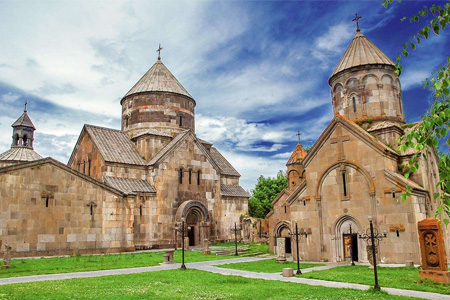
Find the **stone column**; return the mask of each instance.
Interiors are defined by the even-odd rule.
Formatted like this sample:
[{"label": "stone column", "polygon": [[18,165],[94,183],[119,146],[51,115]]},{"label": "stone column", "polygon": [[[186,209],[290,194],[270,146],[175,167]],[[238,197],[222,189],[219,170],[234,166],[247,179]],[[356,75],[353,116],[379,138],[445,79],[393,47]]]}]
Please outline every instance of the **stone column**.
[{"label": "stone column", "polygon": [[284,238],[277,238],[277,261],[280,262],[285,262],[286,260],[285,243],[286,239]]}]

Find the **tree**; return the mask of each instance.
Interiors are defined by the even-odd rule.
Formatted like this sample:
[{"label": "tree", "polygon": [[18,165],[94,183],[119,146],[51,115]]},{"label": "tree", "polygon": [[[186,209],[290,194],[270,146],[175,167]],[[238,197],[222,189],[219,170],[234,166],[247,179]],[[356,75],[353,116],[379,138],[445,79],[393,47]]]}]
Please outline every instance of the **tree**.
[{"label": "tree", "polygon": [[260,176],[256,185],[255,189],[251,190],[251,196],[249,199],[249,215],[253,217],[261,218],[265,218],[267,214],[271,211],[273,207],[271,203],[283,189],[287,188],[287,178],[283,171],[280,170],[275,178]]},{"label": "tree", "polygon": [[[450,217],[450,169],[449,151],[450,143],[448,136],[450,129],[450,56],[448,56],[446,61],[441,68],[432,73],[430,77],[425,79],[423,83],[425,88],[429,88],[432,92],[433,99],[430,109],[426,114],[422,116],[422,121],[417,124],[414,129],[404,135],[402,139],[401,150],[405,151],[410,148],[414,149],[415,153],[411,158],[406,166],[404,176],[407,178],[419,169],[419,156],[425,156],[425,151],[435,147],[441,150],[440,159],[438,165],[440,176],[437,186],[440,191],[434,195],[435,200],[440,197],[441,203],[436,212],[436,216],[444,212]],[[412,37],[408,43],[403,44],[403,48],[402,55],[407,58],[410,50],[415,50],[421,43],[423,39],[427,40],[431,31],[438,36],[450,22],[450,1],[441,5],[434,5],[426,6],[415,15],[409,18],[410,22],[416,23],[422,20],[426,21],[426,25],[421,28],[416,35]],[[403,67],[400,63],[402,56],[397,56],[396,71],[400,77]],[[412,188],[408,186],[406,193],[402,194],[402,200],[405,201],[410,194]],[[394,0],[384,0],[383,4],[385,8],[392,4]],[[448,226],[449,220],[444,218],[444,223]],[[402,20],[406,20],[405,16]]]}]

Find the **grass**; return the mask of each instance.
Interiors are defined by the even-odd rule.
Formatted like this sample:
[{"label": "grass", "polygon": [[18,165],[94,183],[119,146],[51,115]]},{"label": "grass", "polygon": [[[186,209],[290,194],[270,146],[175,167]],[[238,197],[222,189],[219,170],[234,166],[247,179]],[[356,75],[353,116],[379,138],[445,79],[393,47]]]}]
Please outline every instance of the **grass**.
[{"label": "grass", "polygon": [[[245,254],[264,253],[268,253],[269,251],[269,245],[261,243],[253,243],[243,244],[238,243],[238,250],[243,247],[244,248],[248,248],[248,250],[240,253],[241,254]],[[215,246],[222,247],[226,247],[233,251],[234,254],[234,251],[235,243],[233,242],[229,242],[225,243],[218,243],[213,245]]]},{"label": "grass", "polygon": [[[102,270],[152,266],[156,266],[163,262],[163,256],[165,252],[144,252],[142,253],[127,253],[103,255],[78,256],[31,259],[13,259],[11,262],[11,268],[7,269],[0,269],[0,278],[48,274],[76,272]],[[206,255],[198,251],[187,251],[185,254],[185,263],[194,262],[220,260],[230,258],[236,258],[236,256],[218,256],[214,254]],[[238,244],[239,247],[245,247],[250,249],[245,253],[252,253],[261,252],[262,246],[259,244]],[[182,259],[182,255],[180,250],[174,252],[174,261],[180,263]]]},{"label": "grass", "polygon": [[[402,267],[396,268],[382,267],[378,267],[378,279],[380,287],[389,287],[438,293],[445,294],[450,294],[450,286],[431,282],[422,282],[419,277],[419,269],[412,267]],[[310,278],[334,281],[374,285],[374,274],[372,269],[370,269],[366,266],[343,266],[321,271],[314,271],[300,275],[304,278]]]},{"label": "grass", "polygon": [[300,299],[411,299],[406,297],[392,296],[384,292],[376,292],[347,289],[340,289],[305,285],[301,284],[245,278],[234,276],[227,276],[196,270],[174,270],[125,275],[109,276],[93,278],[51,281],[4,285],[0,287],[0,300],[25,300],[38,299],[42,300],[55,299],[99,299],[103,300],[118,299],[124,300],[139,299],[156,299],[160,300],[187,299],[191,300],[206,299],[237,299],[244,300],[267,299],[287,300]]},{"label": "grass", "polygon": [[[283,268],[292,268],[297,271],[297,262],[288,262],[280,263],[275,260],[277,259],[267,259],[269,260],[264,260],[252,262],[240,263],[234,263],[228,264],[218,265],[218,267],[232,269],[250,271],[254,272],[271,273],[281,273]],[[322,266],[325,264],[319,264],[305,263],[301,262],[300,267],[302,269],[320,266]]]}]

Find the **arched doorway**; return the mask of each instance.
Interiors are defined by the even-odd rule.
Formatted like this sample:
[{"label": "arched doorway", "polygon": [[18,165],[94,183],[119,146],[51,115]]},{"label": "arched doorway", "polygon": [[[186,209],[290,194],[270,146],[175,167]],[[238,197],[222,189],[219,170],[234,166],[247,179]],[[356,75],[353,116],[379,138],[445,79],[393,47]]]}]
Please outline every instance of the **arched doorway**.
[{"label": "arched doorway", "polygon": [[345,215],[338,219],[335,226],[334,251],[334,261],[350,261],[353,255],[353,261],[359,261],[360,257],[360,250],[358,238],[358,233],[361,227],[359,223],[356,219],[349,215]]},{"label": "arched doorway", "polygon": [[187,201],[183,203],[178,209],[176,218],[178,222],[181,222],[181,218],[184,218],[186,223],[186,235],[189,239],[189,246],[196,246],[201,245],[204,239],[209,239],[210,233],[210,217],[206,208],[204,204],[198,201]]},{"label": "arched doorway", "polygon": [[276,248],[278,238],[284,238],[285,240],[285,251],[286,255],[288,255],[292,254],[292,243],[291,236],[290,225],[287,221],[283,221],[278,224],[275,229],[275,246]]}]

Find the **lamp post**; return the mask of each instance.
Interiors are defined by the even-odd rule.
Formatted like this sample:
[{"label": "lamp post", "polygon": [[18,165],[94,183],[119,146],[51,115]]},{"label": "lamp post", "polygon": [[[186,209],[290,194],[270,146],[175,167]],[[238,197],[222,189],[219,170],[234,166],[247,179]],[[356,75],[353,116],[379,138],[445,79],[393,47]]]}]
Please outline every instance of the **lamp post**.
[{"label": "lamp post", "polygon": [[388,232],[384,231],[383,235],[378,233],[377,229],[373,227],[373,220],[372,215],[368,217],[370,224],[370,228],[366,230],[366,234],[359,234],[359,238],[365,239],[367,243],[371,246],[372,254],[374,269],[374,278],[375,282],[374,289],[376,290],[380,290],[380,287],[378,283],[377,267],[376,252],[376,246],[378,246],[380,240],[387,237],[387,233]]},{"label": "lamp post", "polygon": [[355,266],[355,264],[353,258],[353,236],[352,227],[352,223],[350,223],[349,226],[350,242],[350,252],[351,262],[351,266]]},{"label": "lamp post", "polygon": [[179,230],[178,226],[179,225],[175,224],[174,231],[175,235],[174,239],[175,243],[175,250],[177,250],[177,237]]},{"label": "lamp post", "polygon": [[234,228],[230,229],[233,231],[234,231],[235,239],[235,256],[238,256],[238,252],[237,239],[237,231],[242,229],[238,228],[237,227],[236,221],[234,224]]},{"label": "lamp post", "polygon": [[184,254],[185,248],[185,218],[183,217],[181,218],[182,224],[182,229],[181,227],[182,235],[182,262],[181,269],[184,270],[186,269],[185,262],[185,258]]},{"label": "lamp post", "polygon": [[298,225],[296,220],[295,225],[295,233],[291,233],[291,236],[295,236],[296,238],[296,246],[297,264],[297,269],[296,274],[302,274],[301,270],[300,269],[299,250],[299,237],[303,235],[307,238],[307,232],[305,231],[299,233],[298,230]]}]

